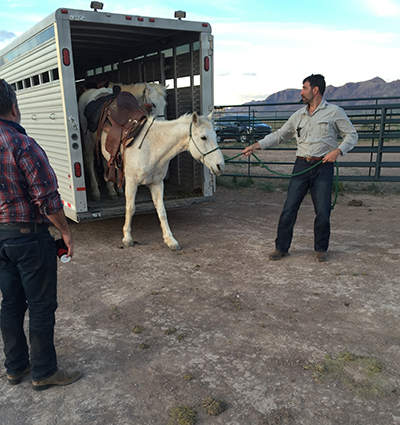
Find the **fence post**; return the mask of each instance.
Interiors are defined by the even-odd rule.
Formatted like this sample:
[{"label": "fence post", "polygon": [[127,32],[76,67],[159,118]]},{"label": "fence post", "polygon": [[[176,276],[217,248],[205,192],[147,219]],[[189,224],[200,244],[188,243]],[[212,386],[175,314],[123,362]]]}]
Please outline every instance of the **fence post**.
[{"label": "fence post", "polygon": [[376,164],[374,180],[376,181],[379,179],[381,171],[382,157],[382,150],[384,142],[384,138],[386,121],[386,114],[387,108],[382,106],[381,111],[381,118],[379,136],[378,144],[378,148],[376,160]]}]

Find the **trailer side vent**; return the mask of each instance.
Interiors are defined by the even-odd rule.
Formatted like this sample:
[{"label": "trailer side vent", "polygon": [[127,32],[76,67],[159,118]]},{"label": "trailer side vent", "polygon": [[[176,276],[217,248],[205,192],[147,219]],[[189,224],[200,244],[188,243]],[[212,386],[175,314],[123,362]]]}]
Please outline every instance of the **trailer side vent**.
[{"label": "trailer side vent", "polygon": [[58,68],[53,68],[55,69],[51,70],[52,81],[59,80],[59,75]]}]

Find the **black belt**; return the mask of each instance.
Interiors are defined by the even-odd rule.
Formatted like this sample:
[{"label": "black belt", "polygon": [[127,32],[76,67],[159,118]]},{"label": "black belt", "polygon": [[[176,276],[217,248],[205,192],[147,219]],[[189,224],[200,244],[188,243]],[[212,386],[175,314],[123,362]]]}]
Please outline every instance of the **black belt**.
[{"label": "black belt", "polygon": [[18,222],[8,222],[6,223],[0,223],[0,229],[3,228],[11,228],[16,229],[20,228],[27,229],[48,229],[49,225],[45,223],[38,223]]}]

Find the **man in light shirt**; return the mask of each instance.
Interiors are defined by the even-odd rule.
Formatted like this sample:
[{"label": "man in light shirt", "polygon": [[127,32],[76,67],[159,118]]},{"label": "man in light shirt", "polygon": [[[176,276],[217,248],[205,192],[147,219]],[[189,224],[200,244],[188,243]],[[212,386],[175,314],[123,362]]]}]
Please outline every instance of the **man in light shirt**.
[{"label": "man in light shirt", "polygon": [[[243,150],[243,156],[251,156],[256,150],[276,146],[280,143],[289,141],[292,137],[296,137],[297,143],[296,161],[293,170],[293,174],[304,173],[291,177],[286,200],[279,221],[275,246],[275,251],[269,255],[269,259],[278,260],[288,255],[298,211],[306,193],[310,190],[316,216],[314,223],[314,247],[316,260],[320,262],[327,261],[327,252],[329,244],[330,232],[331,195],[332,191],[334,168],[334,163],[340,155],[344,155],[354,147],[358,139],[358,134],[342,108],[327,102],[323,97],[326,87],[325,78],[318,74],[307,77],[303,80],[303,86],[300,94],[305,106],[294,113],[280,129]],[[339,146],[337,138],[340,134],[342,141]],[[322,163],[311,169],[309,168],[322,160]]]}]

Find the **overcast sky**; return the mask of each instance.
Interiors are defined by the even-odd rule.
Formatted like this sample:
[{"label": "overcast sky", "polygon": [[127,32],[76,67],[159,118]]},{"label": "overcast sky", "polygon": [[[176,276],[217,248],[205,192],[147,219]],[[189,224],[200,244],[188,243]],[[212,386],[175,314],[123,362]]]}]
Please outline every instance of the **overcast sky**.
[{"label": "overcast sky", "polygon": [[[188,20],[206,21],[211,24],[215,41],[214,50],[215,105],[239,104],[253,100],[262,100],[272,93],[289,88],[301,88],[302,79],[312,73],[324,74],[328,85],[340,86],[348,82],[358,82],[380,77],[389,82],[400,79],[400,0],[256,0],[180,1],[150,0],[139,7],[129,7],[129,3],[118,0],[104,2],[104,11],[167,18],[174,18],[174,10],[186,10]],[[66,7],[80,9],[90,9],[90,1],[72,0],[33,0],[29,2],[20,0],[1,0],[0,17],[0,49],[59,7]]]}]

